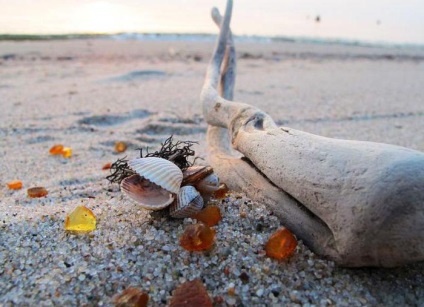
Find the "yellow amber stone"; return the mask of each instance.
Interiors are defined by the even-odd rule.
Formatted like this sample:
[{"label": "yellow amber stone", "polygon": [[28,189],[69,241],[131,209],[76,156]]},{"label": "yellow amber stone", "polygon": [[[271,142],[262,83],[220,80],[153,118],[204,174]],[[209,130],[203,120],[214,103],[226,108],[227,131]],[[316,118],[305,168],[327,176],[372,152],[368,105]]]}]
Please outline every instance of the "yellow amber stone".
[{"label": "yellow amber stone", "polygon": [[65,222],[65,230],[69,231],[82,232],[88,232],[92,231],[96,229],[96,218],[91,210],[84,206],[79,206],[69,215],[67,215]]},{"label": "yellow amber stone", "polygon": [[149,297],[148,294],[138,289],[133,287],[130,287],[125,290],[119,294],[113,297],[113,302],[115,306],[116,307],[144,307],[148,306]]},{"label": "yellow amber stone", "polygon": [[205,208],[199,212],[193,215],[192,218],[194,218],[201,222],[205,223],[207,226],[211,227],[217,225],[222,218],[220,210],[218,206],[214,205],[210,205]]},{"label": "yellow amber stone", "polygon": [[27,193],[30,198],[38,198],[43,197],[47,195],[48,195],[48,191],[43,187],[34,187],[27,189]]},{"label": "yellow amber stone", "polygon": [[62,156],[65,158],[70,158],[72,155],[72,148],[68,147],[64,147],[62,151]]},{"label": "yellow amber stone", "polygon": [[54,145],[54,146],[50,148],[49,153],[52,155],[57,155],[62,154],[62,152],[64,148],[65,147],[61,144],[58,144]]},{"label": "yellow amber stone", "polygon": [[102,168],[102,170],[109,170],[111,167],[111,163],[109,162],[105,164],[104,164]]},{"label": "yellow amber stone", "polygon": [[188,225],[179,240],[180,246],[189,251],[204,251],[208,250],[213,246],[215,239],[215,230],[204,224],[200,223],[193,225]]},{"label": "yellow amber stone", "polygon": [[11,181],[7,183],[8,188],[12,190],[16,190],[21,189],[23,185],[21,181],[19,180],[13,180],[15,181]]},{"label": "yellow amber stone", "polygon": [[265,247],[266,255],[270,257],[275,259],[282,260],[286,259],[290,257],[294,254],[297,245],[297,241],[291,231],[284,227],[277,230],[269,239]]},{"label": "yellow amber stone", "polygon": [[123,142],[120,141],[115,143],[115,151],[119,153],[125,152],[127,148],[127,144]]}]

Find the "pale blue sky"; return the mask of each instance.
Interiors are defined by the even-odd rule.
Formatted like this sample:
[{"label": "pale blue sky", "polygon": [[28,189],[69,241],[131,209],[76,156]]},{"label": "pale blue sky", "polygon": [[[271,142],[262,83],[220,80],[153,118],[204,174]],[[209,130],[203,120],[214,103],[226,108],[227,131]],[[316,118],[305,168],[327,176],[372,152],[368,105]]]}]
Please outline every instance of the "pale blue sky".
[{"label": "pale blue sky", "polygon": [[[259,35],[275,35],[349,39],[397,43],[415,43],[424,44],[424,0],[244,0],[235,0],[232,25],[233,30],[236,34]],[[212,5],[224,9],[226,0],[75,0],[0,0],[0,33],[48,34],[100,32],[141,32],[216,33],[216,29],[210,20],[209,12]],[[317,15],[321,16],[321,23],[314,22]]]}]

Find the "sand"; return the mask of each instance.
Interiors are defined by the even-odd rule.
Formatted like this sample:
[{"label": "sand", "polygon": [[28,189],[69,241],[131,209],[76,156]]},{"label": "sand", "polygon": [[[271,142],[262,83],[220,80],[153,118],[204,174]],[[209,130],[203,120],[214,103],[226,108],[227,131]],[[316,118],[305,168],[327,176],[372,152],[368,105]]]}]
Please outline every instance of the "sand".
[{"label": "sand", "polygon": [[[0,42],[0,265],[0,306],[25,305],[111,306],[113,296],[129,286],[138,287],[149,294],[151,306],[166,305],[177,285],[199,277],[217,305],[314,305],[318,306],[403,305],[424,305],[424,263],[393,269],[345,269],[315,255],[300,242],[295,254],[289,261],[279,262],[266,257],[263,250],[266,239],[282,224],[264,206],[234,192],[218,203],[224,218],[217,228],[216,246],[207,253],[189,253],[178,246],[178,238],[191,219],[171,220],[164,217],[155,218],[122,195],[117,185],[110,185],[105,178],[108,174],[101,166],[124,156],[136,159],[139,147],[155,149],[172,133],[176,139],[197,141],[196,152],[207,163],[205,136],[206,128],[198,98],[214,42],[71,40],[38,42]],[[239,59],[235,99],[256,105],[273,116],[278,123],[309,132],[331,137],[385,142],[424,151],[424,50],[316,45],[282,42],[266,43],[238,42],[237,47]],[[85,235],[68,234],[64,229],[64,218],[78,205],[86,205],[97,217],[97,230]],[[58,142],[73,148],[71,159],[48,155],[49,148]],[[31,199],[26,196],[26,188],[43,185],[50,192],[46,198]],[[130,144],[125,154],[116,154],[113,147],[117,140]],[[20,179],[25,187],[17,191],[7,190],[6,182]]]}]

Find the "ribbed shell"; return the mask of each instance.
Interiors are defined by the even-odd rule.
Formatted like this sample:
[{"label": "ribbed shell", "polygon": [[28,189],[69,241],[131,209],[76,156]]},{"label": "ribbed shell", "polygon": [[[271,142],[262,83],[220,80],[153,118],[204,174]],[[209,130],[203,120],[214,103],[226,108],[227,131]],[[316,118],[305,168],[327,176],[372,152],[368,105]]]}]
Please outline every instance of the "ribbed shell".
[{"label": "ribbed shell", "polygon": [[173,202],[170,207],[170,215],[175,218],[184,218],[189,217],[198,212],[203,208],[203,199],[199,192],[192,186],[185,186],[181,188],[176,201]]},{"label": "ribbed shell", "polygon": [[121,188],[122,192],[135,201],[142,207],[149,210],[159,210],[169,206],[174,200],[174,197],[172,193],[155,184],[148,180],[142,177],[137,174],[134,174],[122,180],[121,184]]},{"label": "ribbed shell", "polygon": [[145,158],[140,158],[132,160],[128,162],[129,167],[135,171],[136,173],[145,178],[167,190],[173,193],[177,194],[179,191],[183,177],[182,171],[173,163],[165,159],[156,157],[147,157]]},{"label": "ribbed shell", "polygon": [[183,171],[183,180],[182,185],[194,185],[201,180],[209,175],[213,173],[213,168],[209,166],[199,166],[195,165],[197,166],[191,166],[187,168]]},{"label": "ribbed shell", "polygon": [[214,173],[212,173],[198,182],[194,184],[194,185],[199,192],[203,195],[204,194],[212,193],[217,190],[219,189],[220,181],[219,182],[219,177]]}]

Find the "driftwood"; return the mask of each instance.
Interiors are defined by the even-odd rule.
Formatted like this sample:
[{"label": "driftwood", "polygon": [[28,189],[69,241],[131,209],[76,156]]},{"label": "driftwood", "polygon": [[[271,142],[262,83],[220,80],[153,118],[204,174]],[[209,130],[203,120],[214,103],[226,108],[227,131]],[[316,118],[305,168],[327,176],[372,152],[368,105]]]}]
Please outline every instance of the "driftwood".
[{"label": "driftwood", "polygon": [[250,105],[232,101],[235,78],[235,50],[229,26],[233,2],[229,0],[222,23],[218,10],[213,8],[212,15],[215,22],[220,25],[220,35],[209,66],[201,95],[204,116],[209,125],[207,136],[211,164],[222,179],[232,189],[242,191],[254,200],[265,203],[280,219],[285,226],[290,229],[314,252],[343,266],[357,267],[362,266],[378,266],[391,267],[424,260],[424,153],[397,146],[378,143],[332,139],[311,134],[285,127],[278,127],[269,115]]}]

